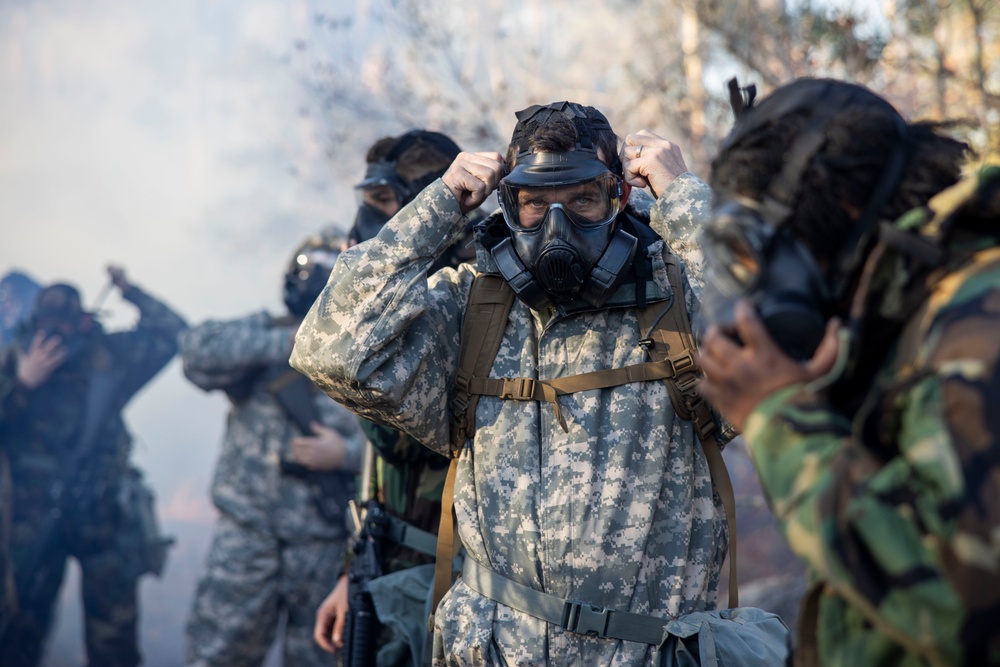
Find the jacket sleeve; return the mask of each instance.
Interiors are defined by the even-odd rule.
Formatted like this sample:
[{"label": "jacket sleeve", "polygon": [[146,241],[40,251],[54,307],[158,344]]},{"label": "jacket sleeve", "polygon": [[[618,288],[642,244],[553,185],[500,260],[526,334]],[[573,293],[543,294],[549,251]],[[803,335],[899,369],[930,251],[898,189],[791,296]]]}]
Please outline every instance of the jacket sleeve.
[{"label": "jacket sleeve", "polygon": [[446,453],[450,422],[449,393],[457,361],[461,317],[473,271],[467,264],[455,269],[445,268],[428,278],[428,267],[462,235],[466,221],[449,189],[438,179],[386,224],[375,238],[342,252],[325,288],[299,328],[290,364],[311,378],[318,387],[361,416],[406,432],[427,446]]},{"label": "jacket sleeve", "polygon": [[124,397],[130,397],[152,379],[176,355],[178,334],[188,326],[185,320],[165,304],[135,286],[129,286],[122,294],[123,298],[137,306],[141,317],[133,330],[109,335],[109,344],[115,352],[117,360],[127,369],[124,384]]},{"label": "jacket sleeve", "polygon": [[206,391],[229,388],[247,381],[259,371],[274,364],[286,362],[292,343],[294,328],[287,326],[270,326],[271,318],[265,313],[258,313],[244,318],[228,321],[207,321],[182,333],[179,337],[180,352],[185,376],[194,384]]},{"label": "jacket sleeve", "polygon": [[654,203],[650,212],[650,225],[667,243],[671,250],[683,260],[689,278],[696,294],[700,296],[703,282],[704,259],[698,238],[701,230],[710,219],[712,196],[710,187],[691,172],[685,172],[676,178]]},{"label": "jacket sleeve", "polygon": [[[931,643],[951,664],[958,664],[961,653],[984,655],[987,642],[1000,650],[1000,630],[994,620],[1000,605],[1000,412],[995,409],[1000,384],[998,329],[1000,316],[986,297],[938,312],[926,334],[914,374],[893,384],[880,409],[879,431],[890,435],[859,441],[848,421],[831,409],[823,397],[794,386],[780,390],[763,401],[749,417],[745,435],[764,488],[792,549],[853,608],[883,633]],[[990,295],[995,303],[999,288]]]}]

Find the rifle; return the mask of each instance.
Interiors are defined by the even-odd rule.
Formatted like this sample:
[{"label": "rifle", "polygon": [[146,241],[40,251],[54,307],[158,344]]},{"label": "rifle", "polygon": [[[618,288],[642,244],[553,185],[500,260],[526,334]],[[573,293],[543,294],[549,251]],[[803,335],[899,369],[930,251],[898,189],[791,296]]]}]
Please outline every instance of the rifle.
[{"label": "rifle", "polygon": [[356,532],[352,545],[353,556],[348,571],[349,608],[345,624],[345,643],[343,653],[343,667],[364,667],[375,664],[377,641],[381,626],[376,614],[369,586],[372,580],[382,575],[382,544],[390,518],[376,498],[371,498],[371,482],[374,466],[374,449],[369,441],[365,450],[364,467],[362,471],[361,512],[352,500],[350,509]]}]

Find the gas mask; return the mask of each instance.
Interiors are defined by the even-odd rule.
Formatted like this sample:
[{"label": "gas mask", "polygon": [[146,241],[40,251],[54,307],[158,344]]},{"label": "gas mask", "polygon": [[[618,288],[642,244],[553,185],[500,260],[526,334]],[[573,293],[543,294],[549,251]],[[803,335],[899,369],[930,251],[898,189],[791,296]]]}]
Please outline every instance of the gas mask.
[{"label": "gas mask", "polygon": [[444,134],[426,130],[412,130],[397,137],[391,148],[382,158],[367,164],[364,178],[354,186],[358,201],[358,210],[348,237],[356,244],[374,238],[391,217],[369,202],[365,201],[364,194],[366,190],[384,186],[392,189],[399,207],[403,207],[415,198],[418,193],[444,173],[446,168],[434,169],[412,180],[404,179],[399,172],[399,161],[408,150],[418,144],[425,145],[440,155],[453,159],[461,152],[457,144]]},{"label": "gas mask", "polygon": [[579,297],[596,307],[602,306],[610,297],[623,278],[635,254],[638,239],[621,229],[616,222],[623,193],[623,182],[597,157],[595,149],[579,149],[562,153],[531,153],[518,157],[518,164],[501,182],[497,192],[504,218],[511,234],[491,250],[499,270],[521,300],[537,311],[551,303]]},{"label": "gas mask", "polygon": [[339,255],[340,250],[339,245],[343,241],[337,240],[328,241],[321,238],[313,238],[306,241],[295,253],[284,278],[283,300],[291,315],[300,318],[304,317],[322,292],[326,285],[331,271]]},{"label": "gas mask", "polygon": [[[747,99],[741,96],[734,78],[730,83],[731,103],[738,122],[724,141],[717,161],[744,138],[790,114],[808,112],[803,126],[784,152],[782,167],[755,200],[727,193],[714,207],[713,219],[701,236],[707,261],[706,284],[697,325],[700,333],[715,323],[732,332],[734,304],[740,298],[750,299],[775,342],[790,356],[801,361],[811,359],[824,335],[827,321],[835,314],[836,305],[842,303],[856,278],[876,232],[880,212],[895,191],[907,162],[908,148],[906,124],[891,105],[860,86],[822,79],[803,79],[793,83],[754,107],[752,86]],[[805,173],[826,143],[829,124],[840,111],[856,103],[883,105],[899,132],[879,180],[861,212],[853,221],[844,212],[844,225],[851,230],[838,248],[823,248],[827,263],[821,271],[813,253],[796,237],[786,224],[796,207]]]},{"label": "gas mask", "polygon": [[733,308],[738,299],[747,297],[755,307],[760,318],[774,340],[788,355],[798,360],[806,360],[812,357],[824,335],[827,321],[833,314],[833,300],[821,272],[809,250],[784,227],[775,227],[760,216],[758,203],[743,199],[725,202],[715,209],[712,223],[702,232],[701,241],[708,267],[698,320],[702,330],[713,322],[732,332]]},{"label": "gas mask", "polygon": [[79,291],[70,285],[59,283],[47,287],[38,292],[35,298],[30,318],[30,330],[28,341],[32,340],[38,332],[43,332],[46,339],[57,335],[66,353],[66,363],[82,355],[90,346],[94,334],[100,331],[92,313],[87,312],[82,309]]},{"label": "gas mask", "polygon": [[365,200],[365,191],[382,187],[390,189],[400,206],[409,199],[411,193],[396,171],[396,161],[383,161],[369,163],[366,170],[365,178],[355,186],[355,190],[358,206],[357,213],[350,232],[350,237],[354,242],[359,243],[373,238],[391,217],[371,203]]}]

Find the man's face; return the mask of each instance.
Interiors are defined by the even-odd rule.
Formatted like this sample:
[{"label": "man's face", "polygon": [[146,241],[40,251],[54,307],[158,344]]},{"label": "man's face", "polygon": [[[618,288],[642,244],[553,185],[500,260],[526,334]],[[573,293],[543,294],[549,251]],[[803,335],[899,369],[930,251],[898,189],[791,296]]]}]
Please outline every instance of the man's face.
[{"label": "man's face", "polygon": [[392,187],[387,185],[380,185],[364,189],[362,192],[363,202],[372,206],[387,216],[392,217],[399,211],[401,207],[396,194]]},{"label": "man's face", "polygon": [[571,212],[587,220],[598,223],[607,215],[607,198],[601,187],[595,182],[555,188],[523,188],[518,193],[518,205],[520,213],[520,221],[523,227],[532,228],[540,224],[552,204],[558,203]]}]

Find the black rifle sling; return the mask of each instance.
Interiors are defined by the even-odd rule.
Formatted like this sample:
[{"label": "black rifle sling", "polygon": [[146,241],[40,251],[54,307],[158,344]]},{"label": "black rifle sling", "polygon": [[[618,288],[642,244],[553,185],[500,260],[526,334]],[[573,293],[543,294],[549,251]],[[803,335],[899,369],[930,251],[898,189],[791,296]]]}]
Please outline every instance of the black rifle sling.
[{"label": "black rifle sling", "polygon": [[438,604],[452,584],[452,567],[454,558],[460,548],[455,529],[454,502],[454,487],[458,459],[466,439],[473,437],[475,426],[475,412],[479,397],[469,392],[469,380],[475,377],[487,377],[501,344],[515,295],[499,275],[481,274],[473,280],[463,323],[458,364],[451,407],[453,419],[451,434],[450,464],[443,491],[435,567],[434,586],[429,629],[433,630],[433,616]]}]

